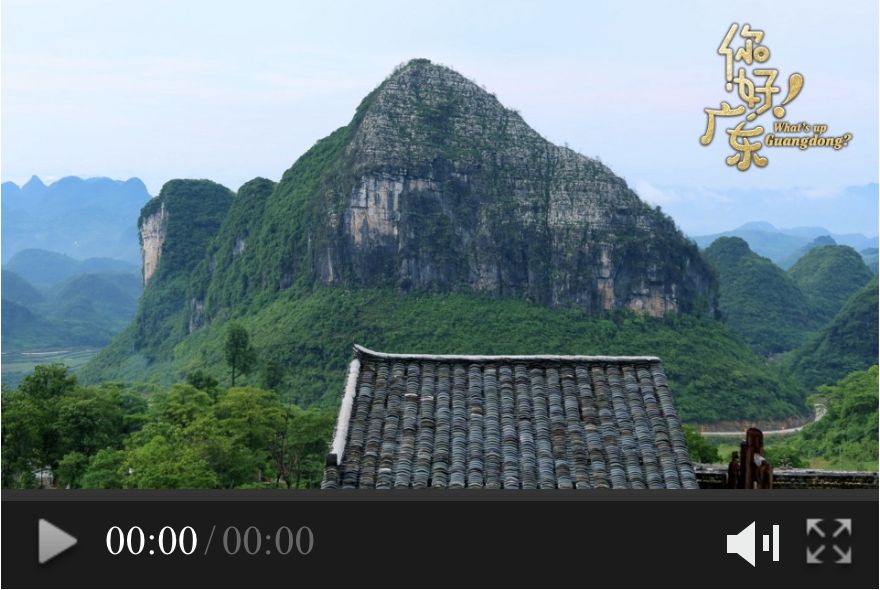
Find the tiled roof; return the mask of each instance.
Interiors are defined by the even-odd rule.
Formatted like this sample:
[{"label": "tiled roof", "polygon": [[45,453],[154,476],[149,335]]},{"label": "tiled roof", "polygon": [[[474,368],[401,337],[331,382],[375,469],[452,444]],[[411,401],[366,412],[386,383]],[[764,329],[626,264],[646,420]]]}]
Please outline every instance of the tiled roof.
[{"label": "tiled roof", "polygon": [[641,488],[698,488],[681,426],[660,360],[655,357],[518,356],[444,356],[377,353],[356,345],[322,488]]}]

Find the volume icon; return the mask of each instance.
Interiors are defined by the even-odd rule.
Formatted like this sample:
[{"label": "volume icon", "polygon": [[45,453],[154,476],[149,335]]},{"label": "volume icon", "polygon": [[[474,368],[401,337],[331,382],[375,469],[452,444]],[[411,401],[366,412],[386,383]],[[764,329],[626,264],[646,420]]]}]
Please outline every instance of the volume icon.
[{"label": "volume icon", "polygon": [[[753,521],[740,532],[733,535],[727,535],[727,545],[726,550],[727,554],[737,554],[750,564],[752,567],[756,567],[756,522]],[[780,552],[780,526],[775,524],[772,527],[772,534],[766,534],[762,535],[762,552],[772,552],[772,559],[775,563],[780,561],[779,550]]]}]

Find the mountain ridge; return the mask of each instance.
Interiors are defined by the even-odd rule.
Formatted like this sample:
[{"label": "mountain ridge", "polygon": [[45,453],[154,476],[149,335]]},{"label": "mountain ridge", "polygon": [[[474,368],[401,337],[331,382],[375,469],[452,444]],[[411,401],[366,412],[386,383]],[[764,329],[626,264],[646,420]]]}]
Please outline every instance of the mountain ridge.
[{"label": "mountain ridge", "polygon": [[13,255],[25,249],[35,248],[57,252],[76,258],[106,257],[117,258],[133,262],[138,261],[136,225],[138,211],[150,198],[145,185],[137,177],[122,181],[104,177],[84,178],[68,176],[46,185],[35,175],[20,187],[12,182],[3,182],[2,187],[2,245],[4,264]]},{"label": "mountain ridge", "polygon": [[[280,238],[287,246],[280,260],[251,260],[259,277],[249,276],[249,287],[285,289],[296,281],[438,291],[474,290],[497,295],[522,296],[547,306],[574,304],[596,312],[626,306],[655,316],[697,305],[714,306],[714,278],[671,219],[649,207],[603,164],[544,140],[515,113],[461,75],[425,60],[414,60],[397,70],[361,102],[351,122],[316,144],[287,171],[266,201],[265,217],[296,217],[301,225],[264,224],[260,235],[253,236],[241,258],[247,261],[252,245],[259,251]],[[618,238],[617,229],[629,232],[630,242]],[[325,164],[319,171],[308,168],[318,160]]]},{"label": "mountain ridge", "polygon": [[856,233],[838,234],[823,227],[814,227],[802,226],[790,228],[780,228],[766,221],[750,221],[733,229],[718,233],[692,236],[692,240],[703,250],[720,237],[737,237],[745,240],[754,252],[771,260],[785,270],[789,268],[804,254],[808,251],[811,242],[824,237],[831,238],[835,243],[852,247],[858,251],[870,247],[877,247],[878,236],[871,237]]},{"label": "mountain ridge", "polygon": [[821,321],[814,313],[810,301],[793,279],[769,259],[752,251],[746,241],[738,237],[720,237],[702,252],[715,268],[719,276],[719,308],[726,323],[744,339],[757,353],[768,356],[792,350],[821,325]]}]

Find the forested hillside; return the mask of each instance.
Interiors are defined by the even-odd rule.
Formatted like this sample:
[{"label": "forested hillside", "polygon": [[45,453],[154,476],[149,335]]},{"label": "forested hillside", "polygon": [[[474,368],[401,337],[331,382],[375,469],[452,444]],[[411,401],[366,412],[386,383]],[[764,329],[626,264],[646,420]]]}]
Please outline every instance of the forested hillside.
[{"label": "forested hillside", "polygon": [[847,246],[828,245],[811,249],[789,269],[788,274],[807,297],[813,311],[825,322],[833,318],[851,296],[865,286],[873,275],[857,251]]},{"label": "forested hillside", "polygon": [[821,318],[817,317],[808,298],[790,277],[770,260],[754,253],[745,241],[736,237],[723,237],[718,239],[703,253],[717,271],[719,279],[719,306],[723,321],[735,331],[759,354],[767,356],[791,350],[801,344],[810,333],[821,326]]},{"label": "forested hillside", "polygon": [[842,469],[878,470],[878,367],[875,365],[865,370],[852,372],[835,384],[821,386],[810,399],[810,403],[822,403],[827,409],[827,414],[818,422],[808,425],[799,433],[778,443],[768,445],[768,454],[772,457],[786,458],[799,466],[805,466],[810,463]]},{"label": "forested hillside", "polygon": [[852,371],[863,369],[877,363],[878,339],[878,280],[875,276],[868,284],[853,295],[828,325],[821,330],[794,353],[788,364],[788,371],[793,378],[801,380],[810,389],[826,384],[832,384]]}]

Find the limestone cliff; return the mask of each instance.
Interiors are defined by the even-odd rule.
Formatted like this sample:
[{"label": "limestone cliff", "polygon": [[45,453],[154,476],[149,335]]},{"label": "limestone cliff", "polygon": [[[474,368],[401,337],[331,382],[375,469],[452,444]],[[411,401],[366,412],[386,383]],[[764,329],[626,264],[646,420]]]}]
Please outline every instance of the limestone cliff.
[{"label": "limestone cliff", "polygon": [[163,202],[158,211],[143,218],[139,226],[139,230],[141,249],[143,284],[146,285],[157,269],[162,250],[167,234],[168,214]]},{"label": "limestone cliff", "polygon": [[[269,202],[300,200],[296,214],[305,220],[263,228],[262,241],[290,244],[277,260],[259,264],[259,283],[285,289],[298,276],[326,284],[392,285],[404,290],[473,290],[499,296],[523,297],[550,306],[575,305],[594,312],[626,307],[652,316],[714,306],[714,277],[696,250],[669,218],[646,204],[602,163],[542,139],[516,112],[505,108],[495,97],[452,70],[424,60],[414,60],[399,69],[364,100],[351,124],[319,143],[287,172]],[[314,180],[316,160],[323,163],[318,180]]]},{"label": "limestone cliff", "polygon": [[160,244],[158,249],[145,250],[145,280],[164,270],[169,255],[185,255],[190,272],[180,306],[182,332],[191,333],[219,317],[234,317],[242,308],[266,305],[283,291],[325,285],[352,287],[392,287],[401,292],[477,292],[493,296],[521,298],[550,307],[575,306],[593,313],[625,308],[656,317],[679,311],[713,311],[716,297],[714,275],[695,248],[665,215],[647,205],[601,162],[548,142],[490,94],[456,72],[425,60],[413,60],[397,70],[362,101],[351,122],[320,141],[293,164],[277,184],[258,178],[240,188],[220,226],[196,248],[169,247],[172,238],[159,239],[162,218],[171,226],[180,221],[182,237],[199,221],[153,204],[143,212],[141,227],[145,245]]},{"label": "limestone cliff", "polygon": [[146,353],[148,359],[164,342],[174,341],[182,337],[201,312],[201,302],[188,296],[188,287],[199,264],[205,257],[207,247],[214,238],[231,205],[233,194],[225,187],[207,180],[172,180],[164,185],[159,195],[151,200],[142,208],[138,224],[141,243],[145,289],[135,318],[135,346]]}]

